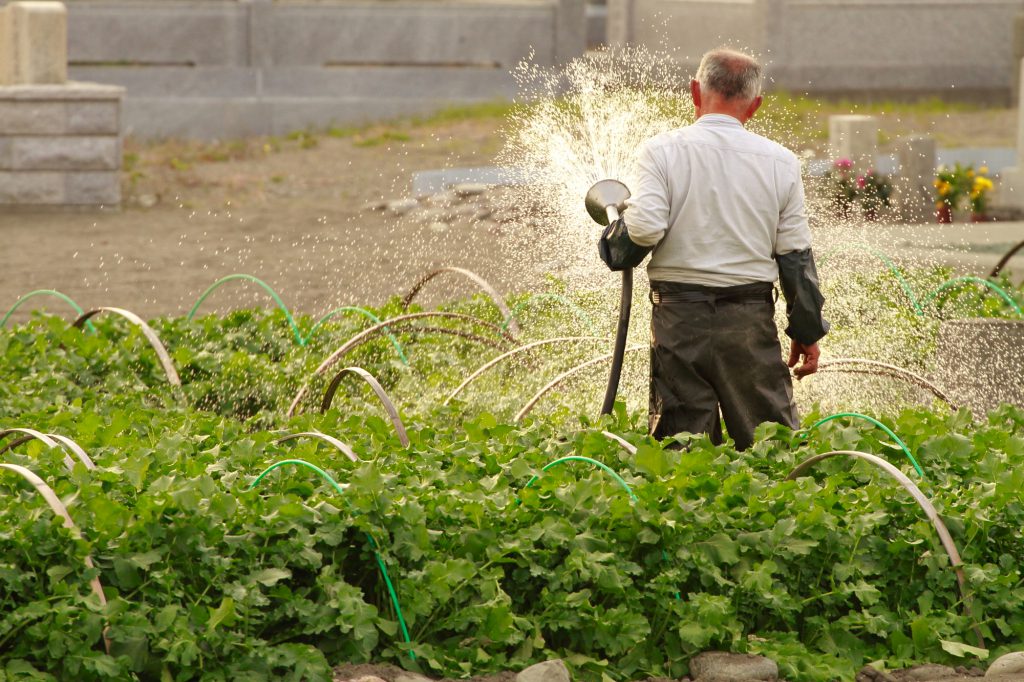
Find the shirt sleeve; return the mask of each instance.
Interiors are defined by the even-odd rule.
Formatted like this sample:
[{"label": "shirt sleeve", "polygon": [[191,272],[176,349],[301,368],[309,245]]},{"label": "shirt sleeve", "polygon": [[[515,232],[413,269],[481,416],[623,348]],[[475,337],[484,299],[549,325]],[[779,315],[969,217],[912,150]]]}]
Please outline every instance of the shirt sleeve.
[{"label": "shirt sleeve", "polygon": [[669,189],[664,167],[659,161],[656,150],[651,144],[646,144],[642,150],[638,160],[637,183],[631,196],[626,202],[627,210],[622,214],[630,240],[639,246],[653,247],[663,238],[668,229],[669,213]]},{"label": "shirt sleeve", "polygon": [[783,202],[776,236],[775,255],[781,255],[796,251],[803,251],[811,248],[811,238],[806,209],[804,188],[800,173],[800,165],[798,160],[794,159],[793,164],[788,170],[789,186]]}]

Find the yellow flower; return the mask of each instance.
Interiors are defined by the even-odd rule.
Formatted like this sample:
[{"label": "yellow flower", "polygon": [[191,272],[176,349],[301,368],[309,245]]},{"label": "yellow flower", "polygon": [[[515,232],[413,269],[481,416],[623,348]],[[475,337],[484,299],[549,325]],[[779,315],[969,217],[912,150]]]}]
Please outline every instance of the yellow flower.
[{"label": "yellow flower", "polygon": [[976,177],[974,184],[974,188],[979,191],[984,192],[989,190],[993,188],[993,184],[991,180],[987,178],[983,177]]},{"label": "yellow flower", "polygon": [[939,195],[943,197],[947,196],[951,189],[950,183],[943,181],[937,181],[935,186],[938,190]]},{"label": "yellow flower", "polygon": [[987,166],[983,166],[979,168],[978,173],[982,175],[986,175],[989,173],[989,169]]},{"label": "yellow flower", "polygon": [[968,168],[967,173],[968,178],[972,178],[975,177],[975,172],[973,169],[969,169]]}]

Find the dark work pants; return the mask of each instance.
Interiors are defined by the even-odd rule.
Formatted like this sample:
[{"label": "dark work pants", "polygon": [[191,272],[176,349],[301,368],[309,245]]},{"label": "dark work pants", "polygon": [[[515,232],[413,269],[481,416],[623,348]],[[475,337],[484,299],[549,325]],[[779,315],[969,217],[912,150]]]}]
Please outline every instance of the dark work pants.
[{"label": "dark work pants", "polygon": [[[783,361],[770,293],[766,296],[735,295],[724,300],[682,301],[673,298],[697,298],[708,292],[749,291],[758,287],[719,289],[663,282],[651,282],[653,300],[656,291],[663,302],[653,304],[652,321],[650,402],[651,429],[658,439],[682,432],[708,433],[716,444],[723,440],[719,410],[738,449],[747,449],[752,445],[754,429],[763,422],[777,422],[793,428],[798,426],[789,370]],[[758,291],[770,291],[770,285],[764,283]]]}]

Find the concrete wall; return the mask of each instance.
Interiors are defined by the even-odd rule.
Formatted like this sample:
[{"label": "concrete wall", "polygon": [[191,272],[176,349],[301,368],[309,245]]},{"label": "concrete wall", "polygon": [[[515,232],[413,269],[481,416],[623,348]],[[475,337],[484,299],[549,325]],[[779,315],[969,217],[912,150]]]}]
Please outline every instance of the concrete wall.
[{"label": "concrete wall", "polygon": [[991,100],[1008,100],[1014,72],[1014,18],[1024,10],[1023,0],[609,0],[609,41],[639,43],[672,53],[680,62],[694,69],[701,53],[724,42],[759,52],[768,64],[770,86],[798,92],[845,93],[868,91],[881,95],[920,94],[979,93]]},{"label": "concrete wall", "polygon": [[116,84],[126,87],[123,116],[126,133],[147,137],[169,136],[219,138],[253,134],[280,134],[310,126],[356,123],[434,110],[440,106],[512,96],[517,89],[508,71],[533,50],[535,63],[549,66],[582,54],[585,48],[584,0],[443,1],[433,0],[271,2],[267,0],[68,0],[69,77],[78,80]]}]

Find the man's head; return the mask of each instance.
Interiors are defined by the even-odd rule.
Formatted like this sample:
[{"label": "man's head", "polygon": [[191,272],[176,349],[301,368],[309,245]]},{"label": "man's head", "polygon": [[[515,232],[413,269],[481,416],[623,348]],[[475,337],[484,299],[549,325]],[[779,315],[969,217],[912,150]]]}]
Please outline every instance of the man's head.
[{"label": "man's head", "polygon": [[761,104],[762,67],[753,57],[741,52],[725,48],[720,48],[708,52],[703,56],[695,78],[691,83],[691,91],[698,117],[705,114],[718,113],[730,115],[745,123],[754,113]]}]

